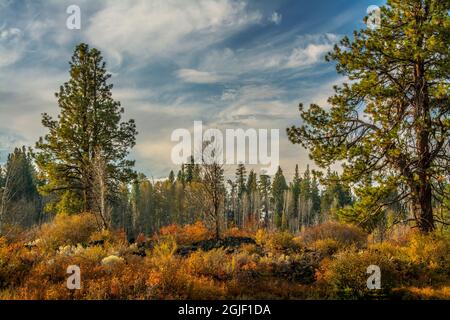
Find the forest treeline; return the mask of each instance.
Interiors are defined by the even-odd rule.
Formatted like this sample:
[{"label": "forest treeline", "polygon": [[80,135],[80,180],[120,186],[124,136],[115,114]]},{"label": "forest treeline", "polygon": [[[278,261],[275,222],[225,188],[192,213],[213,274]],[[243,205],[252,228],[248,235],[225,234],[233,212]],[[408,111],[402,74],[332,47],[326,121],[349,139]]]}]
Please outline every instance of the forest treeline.
[{"label": "forest treeline", "polygon": [[[247,172],[245,165],[241,164],[236,168],[235,178],[223,182],[223,200],[220,207],[220,229],[237,227],[254,229],[263,228],[286,230],[297,232],[303,227],[309,227],[333,219],[338,219],[337,210],[353,203],[353,197],[349,188],[337,180],[337,173],[329,171],[325,178],[333,182],[321,187],[317,173],[308,168],[304,173],[300,173],[297,165],[292,182],[287,182],[280,167],[274,177],[259,175],[252,170]],[[184,225],[202,221],[213,223],[214,217],[208,217],[208,196],[204,189],[201,166],[190,161],[181,167],[176,176],[172,170],[166,179],[153,182],[142,174],[138,174],[129,184],[125,183],[118,186],[118,190],[108,199],[110,227],[125,230],[131,239],[142,233],[150,236],[162,227],[173,224]],[[49,221],[56,214],[75,214],[79,211],[70,212],[70,208],[57,206],[60,211],[55,212],[49,211],[54,208],[51,196],[42,195],[39,191],[46,184],[40,180],[30,152],[24,147],[17,149],[10,155],[1,175],[1,187],[5,190],[3,223],[10,226],[29,227]],[[103,227],[99,217],[99,227]],[[381,221],[378,226],[383,226]]]}]

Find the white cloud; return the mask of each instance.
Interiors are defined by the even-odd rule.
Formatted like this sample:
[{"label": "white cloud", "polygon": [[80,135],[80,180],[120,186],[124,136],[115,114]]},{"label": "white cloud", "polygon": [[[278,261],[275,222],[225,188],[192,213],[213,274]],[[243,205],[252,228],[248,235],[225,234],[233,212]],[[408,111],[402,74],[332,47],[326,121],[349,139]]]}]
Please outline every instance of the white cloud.
[{"label": "white cloud", "polygon": [[4,67],[15,63],[22,58],[25,50],[25,45],[22,41],[23,34],[21,30],[17,28],[0,28],[0,67]]},{"label": "white cloud", "polygon": [[281,14],[277,12],[273,12],[269,19],[269,21],[270,21],[275,24],[278,25],[280,24],[282,20],[282,16]]},{"label": "white cloud", "polygon": [[177,71],[177,76],[184,81],[190,83],[204,84],[221,82],[221,81],[226,79],[225,77],[221,76],[218,75],[214,73],[208,72],[199,71],[194,69],[181,69]]},{"label": "white cloud", "polygon": [[310,44],[305,48],[296,48],[292,51],[285,64],[285,67],[290,68],[296,68],[310,65],[314,64],[318,62],[322,59],[324,55],[332,49],[333,45],[329,43],[327,44]]},{"label": "white cloud", "polygon": [[300,68],[304,68],[312,66],[323,61],[324,54],[331,50],[339,37],[334,34],[313,34],[299,36],[293,39],[280,39],[280,43],[276,39],[271,43],[264,43],[258,46],[243,49],[235,50],[228,48],[220,50],[213,50],[208,52],[202,57],[201,62],[198,68],[205,71],[213,71],[222,74],[227,74],[236,77],[243,74],[251,72],[278,71]]},{"label": "white cloud", "polygon": [[109,1],[106,6],[91,18],[86,33],[90,42],[100,47],[109,54],[119,59],[125,54],[140,58],[163,57],[169,54],[190,52],[194,50],[199,50],[219,41],[251,24],[258,23],[262,16],[258,11],[249,11],[244,2],[232,0],[197,0],[193,1],[177,0],[158,0],[152,1],[140,0],[126,2],[122,1]]}]

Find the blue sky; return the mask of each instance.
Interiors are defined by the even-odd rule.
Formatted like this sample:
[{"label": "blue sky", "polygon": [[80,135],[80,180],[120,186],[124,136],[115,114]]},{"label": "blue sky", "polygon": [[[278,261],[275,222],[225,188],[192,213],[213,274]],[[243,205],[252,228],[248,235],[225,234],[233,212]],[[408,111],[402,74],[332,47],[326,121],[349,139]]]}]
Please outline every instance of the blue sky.
[{"label": "blue sky", "polygon": [[[41,1],[0,0],[0,162],[5,160],[6,154],[17,145],[32,145],[45,131],[40,122],[40,114],[44,112],[56,115],[58,110],[54,94],[68,78],[68,63],[75,45],[82,41],[101,50],[107,62],[107,68],[112,73],[113,95],[126,109],[125,118],[136,118],[139,134],[132,156],[136,161],[137,169],[154,178],[165,177],[171,169],[178,169],[170,160],[171,149],[175,143],[170,140],[171,131],[178,128],[192,129],[194,120],[202,120],[206,126],[221,128],[280,128],[280,163],[289,177],[297,162],[302,171],[310,161],[305,150],[290,144],[285,135],[286,127],[299,123],[297,108],[298,102],[326,104],[327,97],[332,93],[332,86],[345,80],[336,74],[333,64],[324,62],[324,55],[344,35],[350,35],[354,29],[364,29],[363,18],[369,5],[381,5],[382,1],[351,0],[315,1],[194,0],[74,1],[49,0]],[[66,29],[67,6],[77,4],[81,10],[81,30]],[[235,169],[227,168],[229,175]]]}]

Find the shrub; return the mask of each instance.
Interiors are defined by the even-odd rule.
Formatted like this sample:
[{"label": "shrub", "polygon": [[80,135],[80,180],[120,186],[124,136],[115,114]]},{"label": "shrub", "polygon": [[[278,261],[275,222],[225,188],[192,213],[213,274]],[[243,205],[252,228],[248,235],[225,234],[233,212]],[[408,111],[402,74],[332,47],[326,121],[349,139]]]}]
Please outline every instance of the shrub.
[{"label": "shrub", "polygon": [[221,248],[222,249],[214,249],[206,252],[202,251],[198,251],[193,253],[187,258],[186,263],[188,272],[200,276],[204,276],[219,280],[225,280],[231,277],[233,271],[230,264],[230,257],[226,254],[225,250]]},{"label": "shrub", "polygon": [[54,221],[43,225],[40,233],[40,237],[42,240],[49,248],[54,249],[64,245],[75,245],[79,243],[86,244],[88,243],[90,238],[94,232],[98,230],[96,220],[94,215],[89,213],[84,213],[77,215],[60,215],[55,217]]},{"label": "shrub", "polygon": [[333,222],[329,221],[317,226],[311,227],[306,229],[301,233],[300,238],[301,242],[306,245],[310,245],[316,241],[321,240],[327,239],[331,239],[335,240],[344,245],[354,245],[361,249],[367,245],[367,234],[361,229],[355,226],[347,224],[342,224],[337,222]]},{"label": "shrub", "polygon": [[315,241],[311,244],[311,248],[319,253],[323,256],[331,256],[333,255],[341,249],[342,249],[342,244],[338,241],[333,239],[327,238],[329,239],[320,239]]},{"label": "shrub", "polygon": [[4,239],[0,241],[0,289],[21,284],[23,280],[28,274],[37,260],[41,258],[39,256],[36,252],[32,252],[26,248],[22,242],[8,244]]},{"label": "shrub", "polygon": [[176,240],[177,244],[185,245],[194,243],[203,240],[207,239],[212,236],[210,232],[202,222],[197,222],[191,225],[186,225],[183,227],[176,225],[171,225],[161,228],[159,234],[161,239],[162,238],[172,237]]},{"label": "shrub", "polygon": [[292,234],[288,232],[273,232],[269,233],[263,230],[258,230],[255,237],[256,239],[256,243],[261,246],[265,247],[268,251],[273,252],[282,252],[295,251],[300,249],[300,246],[295,242]]},{"label": "shrub", "polygon": [[236,227],[231,227],[233,228],[228,229],[223,232],[223,237],[252,237],[252,233],[246,230],[241,229]]},{"label": "shrub", "polygon": [[[386,245],[375,248],[370,248],[364,251],[357,250],[356,247],[350,247],[339,252],[334,257],[334,259],[324,259],[319,269],[316,274],[316,278],[320,282],[324,281],[328,286],[330,292],[335,298],[354,299],[377,297],[389,294],[393,288],[402,285],[405,281],[407,273],[407,263],[401,256],[391,254],[397,251],[392,246]],[[367,280],[369,276],[366,269],[371,265],[375,265],[380,267],[381,273],[381,290],[369,290],[367,287]]]},{"label": "shrub", "polygon": [[443,236],[436,234],[424,235],[416,234],[411,236],[408,245],[403,249],[411,264],[416,266],[416,269],[419,268],[418,275],[419,276],[418,283],[427,284],[446,283],[450,278],[450,238],[447,236]]}]

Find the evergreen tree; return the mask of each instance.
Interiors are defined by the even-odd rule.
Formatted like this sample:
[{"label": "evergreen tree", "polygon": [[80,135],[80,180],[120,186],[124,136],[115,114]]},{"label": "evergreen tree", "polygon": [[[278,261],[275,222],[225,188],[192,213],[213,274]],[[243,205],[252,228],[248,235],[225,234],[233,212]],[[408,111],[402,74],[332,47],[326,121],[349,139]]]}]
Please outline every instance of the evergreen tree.
[{"label": "evergreen tree", "polygon": [[185,182],[188,183],[192,182],[194,179],[194,172],[195,168],[194,157],[192,156],[191,155],[190,160],[185,166],[185,173],[186,171],[185,178]]},{"label": "evergreen tree", "polygon": [[272,196],[274,203],[274,222],[276,227],[280,228],[282,223],[282,216],[284,211],[285,203],[284,205],[285,197],[285,192],[288,188],[285,178],[282,171],[281,167],[279,166],[274,178],[272,185]]},{"label": "evergreen tree", "polygon": [[177,182],[179,182],[184,186],[185,182],[186,184],[185,175],[185,168],[184,164],[182,164],[181,169],[178,171],[177,176]]},{"label": "evergreen tree", "polygon": [[37,186],[36,173],[32,163],[32,159],[30,154],[25,147],[20,148],[16,148],[13,153],[9,154],[2,179],[2,185],[0,191],[0,233],[1,235],[4,223],[28,227],[38,222],[41,209],[41,199],[37,191]]},{"label": "evergreen tree", "polygon": [[255,217],[256,210],[257,208],[256,201],[258,188],[257,183],[257,176],[253,169],[249,173],[248,178],[246,184],[246,188],[248,203],[247,209],[246,209],[249,220],[253,220]]},{"label": "evergreen tree", "polygon": [[321,223],[320,214],[321,206],[320,208],[321,203],[319,185],[317,176],[315,172],[313,170],[313,179],[311,185],[311,192],[310,196],[311,200],[311,220],[310,220],[313,224],[316,223]]},{"label": "evergreen tree", "polygon": [[39,151],[36,155],[36,162],[47,184],[40,189],[45,193],[57,193],[57,206],[53,206],[60,212],[76,213],[82,210],[93,211],[93,190],[92,163],[98,152],[105,159],[109,188],[114,192],[120,183],[132,181],[133,175],[132,167],[135,163],[127,158],[130,148],[135,145],[136,127],[134,121],[121,122],[121,117],[124,111],[119,102],[113,100],[111,92],[112,85],[107,83],[110,76],[107,72],[100,51],[90,48],[85,44],[81,44],[76,47],[70,63],[70,80],[64,84],[56,95],[60,111],[57,121],[47,114],[43,115],[42,123],[50,131],[47,135],[39,140],[36,146]]},{"label": "evergreen tree", "polygon": [[295,168],[295,171],[293,179],[291,186],[292,196],[292,209],[294,217],[294,218],[298,218],[299,212],[299,200],[301,189],[301,180],[298,167],[298,163]]},{"label": "evergreen tree", "polygon": [[246,191],[246,169],[244,165],[245,164],[239,163],[237,169],[236,168],[235,180],[237,191],[237,225],[241,226],[242,228],[245,219],[244,215],[243,204],[243,197]]},{"label": "evergreen tree", "polygon": [[[336,62],[337,71],[352,82],[335,87],[335,95],[328,100],[332,107],[324,109],[313,103],[307,111],[300,104],[300,111],[304,125],[298,128],[294,127],[287,130],[290,140],[306,147],[317,164],[325,168],[336,162],[344,162],[343,178],[357,188],[362,205],[346,211],[346,216],[359,223],[380,212],[390,203],[388,195],[398,191],[396,201],[407,200],[412,204],[416,224],[423,234],[432,231],[435,227],[432,203],[434,183],[440,175],[449,175],[450,125],[449,81],[450,65],[449,45],[450,39],[450,2],[438,0],[388,0],[387,5],[381,8],[381,23],[375,30],[369,28],[354,32],[353,41],[346,36],[326,58]],[[360,182],[370,175],[377,184],[362,187]]]},{"label": "evergreen tree", "polygon": [[175,182],[175,178],[173,170],[171,170],[169,174],[168,181],[172,184],[176,183]]}]

